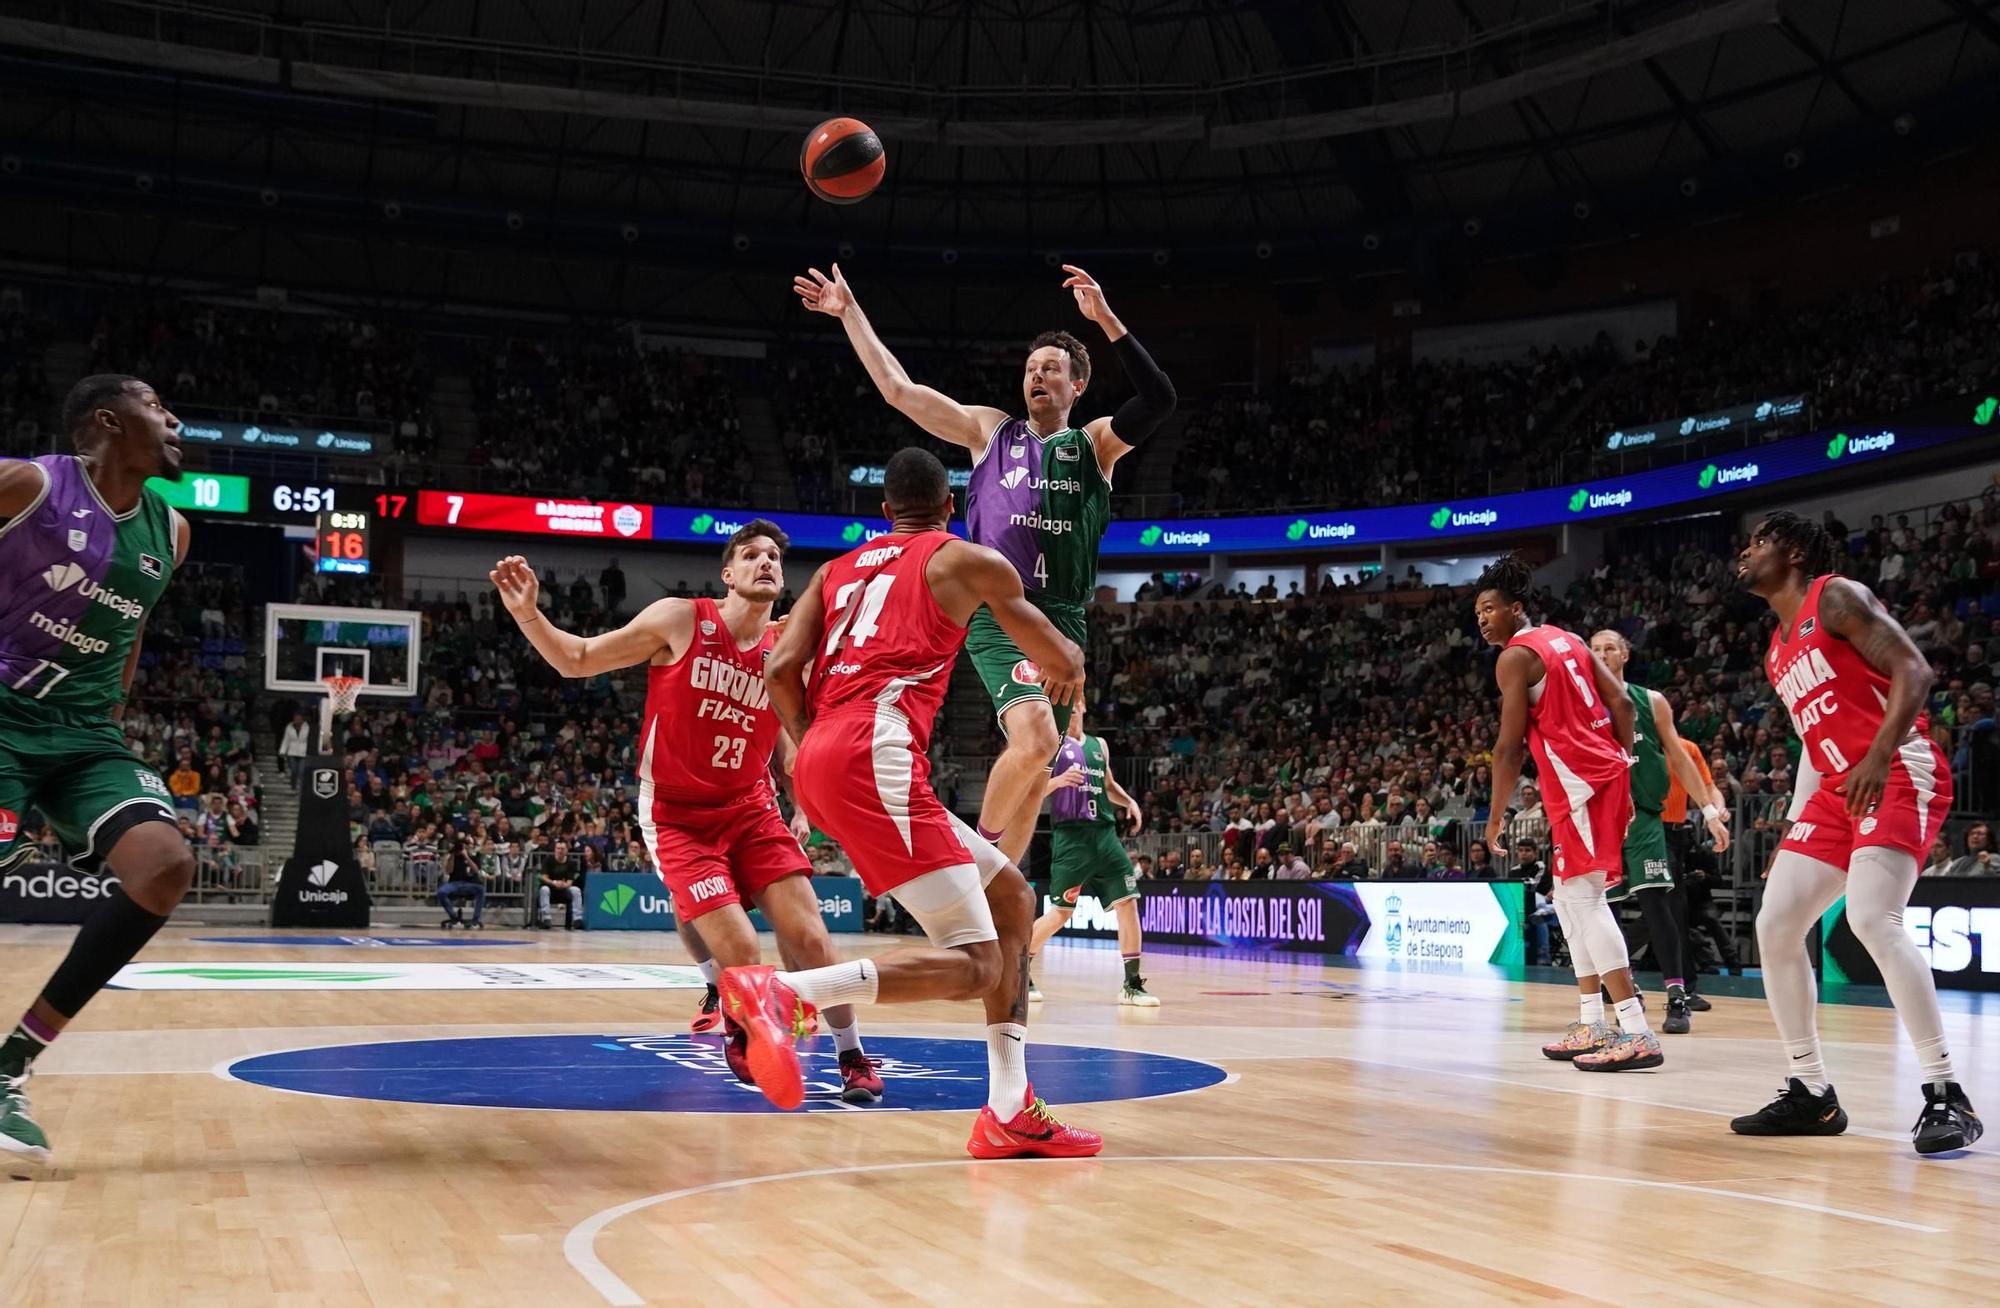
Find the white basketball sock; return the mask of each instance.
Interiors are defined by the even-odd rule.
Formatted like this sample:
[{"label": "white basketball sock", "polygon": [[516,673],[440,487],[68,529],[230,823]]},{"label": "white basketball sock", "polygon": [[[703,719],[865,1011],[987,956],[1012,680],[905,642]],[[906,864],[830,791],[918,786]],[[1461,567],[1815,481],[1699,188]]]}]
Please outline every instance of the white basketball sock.
[{"label": "white basketball sock", "polygon": [[1012,1120],[1025,1106],[1029,1084],[1025,1056],[1027,1027],[1014,1023],[997,1023],[985,1027],[988,1050],[989,1080],[988,1104],[1003,1123]]},{"label": "white basketball sock", "polygon": [[718,983],[721,969],[713,958],[698,962],[699,970],[704,980],[708,985],[713,986]]},{"label": "white basketball sock", "polygon": [[1593,1025],[1604,1023],[1605,1018],[1603,997],[1601,992],[1593,990],[1589,995],[1580,995],[1580,1021]]},{"label": "white basketball sock", "polygon": [[877,970],[872,959],[860,959],[819,968],[793,972],[779,971],[776,976],[809,1003],[820,1009],[852,1003],[874,1003],[877,997]]},{"label": "white basketball sock", "polygon": [[861,1042],[858,1021],[852,1021],[844,1027],[829,1024],[828,1029],[834,1040],[837,1055],[861,1050]]},{"label": "white basketball sock", "polygon": [[1787,1059],[1786,1076],[1798,1078],[1814,1094],[1823,1093],[1829,1084],[1825,1071],[1820,1046],[1815,1036],[1807,1039],[1784,1041],[1784,1047]]},{"label": "white basketball sock", "polygon": [[1614,1005],[1620,1030],[1627,1035],[1638,1035],[1647,1033],[1650,1029],[1641,1001],[1636,994],[1625,1000],[1619,1001]]}]

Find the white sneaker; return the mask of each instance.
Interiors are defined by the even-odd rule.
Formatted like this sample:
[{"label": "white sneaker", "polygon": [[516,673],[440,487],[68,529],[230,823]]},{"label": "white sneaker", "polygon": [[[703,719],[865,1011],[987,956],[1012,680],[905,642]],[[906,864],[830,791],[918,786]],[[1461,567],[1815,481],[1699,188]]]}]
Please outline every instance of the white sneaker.
[{"label": "white sneaker", "polygon": [[1028,1000],[1031,1004],[1043,1002],[1044,997],[1031,976],[1028,982]]},{"label": "white sneaker", "polygon": [[1130,980],[1122,987],[1119,1000],[1120,1006],[1130,1006],[1156,1008],[1161,1005],[1161,999],[1145,990],[1143,977]]}]

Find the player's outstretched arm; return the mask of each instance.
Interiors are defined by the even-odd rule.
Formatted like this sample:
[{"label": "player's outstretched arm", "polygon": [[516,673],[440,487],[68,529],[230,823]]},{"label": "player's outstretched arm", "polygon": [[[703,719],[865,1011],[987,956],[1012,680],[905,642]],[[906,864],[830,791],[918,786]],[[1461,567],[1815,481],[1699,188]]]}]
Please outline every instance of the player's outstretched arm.
[{"label": "player's outstretched arm", "polygon": [[[1026,657],[1040,667],[1040,683],[1053,704],[1071,704],[1080,694],[1085,680],[1082,649],[1054,627],[1047,617],[1026,599],[1019,574],[1005,557],[989,548],[956,539],[933,555],[932,568],[942,569],[946,583],[957,592],[957,603],[944,605],[949,612],[961,605],[966,613],[983,605]],[[939,574],[933,571],[933,590],[942,604],[945,598],[935,584]]]},{"label": "player's outstretched arm", "polygon": [[1714,841],[1717,853],[1727,852],[1730,836],[1720,803],[1719,794],[1697,766],[1676,730],[1670,701],[1661,692],[1649,691],[1653,722],[1660,738],[1670,773],[1699,807],[1706,827]]},{"label": "player's outstretched arm", "polygon": [[1846,578],[1833,578],[1822,588],[1819,613],[1826,630],[1850,642],[1870,666],[1890,677],[1891,683],[1881,725],[1866,755],[1850,768],[1840,791],[1846,798],[1849,815],[1861,815],[1879,799],[1898,748],[1909,736],[1936,676],[1902,626],[1888,612],[1868,587]]},{"label": "player's outstretched arm", "polygon": [[30,461],[19,459],[0,460],[0,528],[30,509],[43,494],[46,478],[41,466]]},{"label": "player's outstretched arm", "polygon": [[766,689],[786,734],[794,744],[802,741],[810,722],[807,698],[806,678],[825,631],[825,608],[822,594],[825,565],[815,572],[787,616],[779,639],[772,651],[765,668]]},{"label": "player's outstretched arm", "polygon": [[815,268],[794,279],[794,289],[807,309],[835,317],[842,323],[855,352],[886,401],[928,433],[940,439],[969,449],[976,457],[983,451],[994,429],[1007,416],[1000,409],[964,405],[931,387],[915,383],[874,331],[835,262],[831,277]]},{"label": "player's outstretched arm", "polygon": [[1080,312],[1103,330],[1115,356],[1134,387],[1134,394],[1112,415],[1094,420],[1085,427],[1099,455],[1100,468],[1108,475],[1118,458],[1158,430],[1177,405],[1177,393],[1172,383],[1109,306],[1102,287],[1088,272],[1074,265],[1061,266],[1068,276],[1062,286],[1072,292]]},{"label": "player's outstretched arm", "polygon": [[501,558],[489,575],[498,590],[504,606],[537,652],[562,676],[576,678],[587,677],[645,662],[664,649],[674,652],[684,649],[692,637],[693,618],[691,601],[670,597],[651,603],[621,629],[587,638],[555,627],[538,608],[539,580],[523,556]]},{"label": "player's outstretched arm", "polygon": [[1500,724],[1496,735],[1491,766],[1492,782],[1489,817],[1485,835],[1488,845],[1496,855],[1505,857],[1509,852],[1502,838],[1506,823],[1506,806],[1518,784],[1525,757],[1528,713],[1529,672],[1537,657],[1527,649],[1519,646],[1502,650],[1494,673],[1502,696]]}]

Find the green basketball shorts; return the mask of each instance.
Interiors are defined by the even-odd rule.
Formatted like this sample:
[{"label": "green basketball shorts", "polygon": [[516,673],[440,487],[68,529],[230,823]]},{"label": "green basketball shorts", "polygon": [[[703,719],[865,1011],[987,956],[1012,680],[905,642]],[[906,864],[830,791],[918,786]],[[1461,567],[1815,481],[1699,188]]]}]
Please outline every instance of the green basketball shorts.
[{"label": "green basketball shorts", "polygon": [[1069,822],[1055,825],[1052,830],[1050,866],[1050,895],[1057,905],[1074,908],[1079,895],[1092,895],[1104,908],[1139,895],[1137,872],[1113,825],[1105,822]]},{"label": "green basketball shorts", "polygon": [[[1031,701],[1049,702],[1047,694],[1036,681],[1039,671],[998,624],[984,606],[974,613],[967,629],[966,649],[997,713],[1002,719],[1015,704]],[[1083,609],[1066,606],[1036,604],[1058,630],[1082,648],[1087,641],[1087,625]],[[1069,706],[1052,706],[1058,733],[1068,729]]]},{"label": "green basketball shorts", "polygon": [[109,719],[42,707],[0,690],[0,871],[33,857],[38,847],[25,837],[28,810],[40,811],[61,841],[72,867],[94,871],[119,836],[141,821],[176,822],[171,796],[164,779],[127,749],[121,729]]}]

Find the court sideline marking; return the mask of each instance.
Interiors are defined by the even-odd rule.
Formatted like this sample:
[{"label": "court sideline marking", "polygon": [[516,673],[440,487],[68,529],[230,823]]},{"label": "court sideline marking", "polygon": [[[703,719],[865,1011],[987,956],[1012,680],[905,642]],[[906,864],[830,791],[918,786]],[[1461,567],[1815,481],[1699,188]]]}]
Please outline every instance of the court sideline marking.
[{"label": "court sideline marking", "polygon": [[599,1211],[573,1227],[563,1241],[565,1260],[614,1308],[642,1308],[646,1301],[603,1263],[594,1250],[597,1236],[612,1223],[632,1213],[677,1200],[775,1182],[950,1167],[1048,1165],[1076,1162],[1094,1164],[1174,1163],[1187,1164],[1267,1164],[1419,1170],[1530,1177],[1554,1180],[1598,1182],[1729,1198],[1825,1215],[1925,1234],[1946,1234],[1945,1229],[1808,1202],[1690,1183],[1501,1166],[1349,1158],[1193,1155],[1189,1156],[1139,1156],[1080,1159],[1034,1159],[980,1160],[968,1158],[831,1167],[729,1179],[648,1196]]}]

